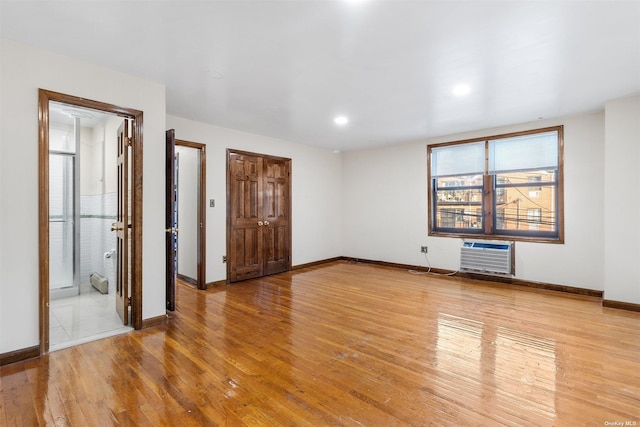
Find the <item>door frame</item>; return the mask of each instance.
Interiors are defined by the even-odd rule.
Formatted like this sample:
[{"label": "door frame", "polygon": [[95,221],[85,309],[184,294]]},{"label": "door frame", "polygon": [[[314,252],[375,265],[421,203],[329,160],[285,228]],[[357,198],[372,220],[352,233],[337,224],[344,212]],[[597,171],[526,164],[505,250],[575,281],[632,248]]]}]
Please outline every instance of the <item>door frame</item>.
[{"label": "door frame", "polygon": [[143,111],[127,108],[39,88],[38,97],[39,130],[38,139],[38,164],[39,168],[38,181],[39,206],[38,210],[39,222],[39,338],[40,355],[46,354],[49,350],[49,286],[50,282],[49,271],[49,107],[50,101],[96,110],[133,120],[132,129],[133,142],[132,155],[132,179],[131,236],[131,312],[132,326],[136,329],[142,329],[142,214],[143,140]]},{"label": "door frame", "polygon": [[226,281],[227,285],[234,283],[230,280],[231,276],[231,266],[229,262],[229,255],[231,252],[232,217],[231,206],[232,189],[231,186],[231,163],[230,165],[231,156],[235,154],[240,155],[252,156],[281,161],[283,160],[289,162],[289,175],[287,192],[288,192],[287,208],[289,217],[288,231],[286,237],[289,250],[287,266],[287,271],[291,271],[292,267],[293,248],[292,245],[292,231],[293,227],[292,222],[292,176],[291,163],[292,159],[283,157],[227,148],[226,153],[226,167],[225,171],[226,179],[226,255],[223,259],[227,262],[226,269]]},{"label": "door frame", "polygon": [[197,288],[203,290],[207,290],[206,275],[206,144],[177,139],[175,139],[175,146],[191,148],[199,150],[199,164],[200,168],[199,173],[200,177],[199,182],[200,191],[197,197],[197,220],[200,225],[199,231],[197,234]]}]

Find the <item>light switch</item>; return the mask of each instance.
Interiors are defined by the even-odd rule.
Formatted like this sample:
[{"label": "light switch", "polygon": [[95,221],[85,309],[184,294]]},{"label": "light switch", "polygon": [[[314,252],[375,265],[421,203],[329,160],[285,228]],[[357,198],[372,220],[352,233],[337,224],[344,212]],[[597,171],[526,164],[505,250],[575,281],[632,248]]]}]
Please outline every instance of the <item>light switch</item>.
[{"label": "light switch", "polygon": [[211,208],[215,207],[215,201],[214,199],[210,199],[210,207],[213,207]]}]

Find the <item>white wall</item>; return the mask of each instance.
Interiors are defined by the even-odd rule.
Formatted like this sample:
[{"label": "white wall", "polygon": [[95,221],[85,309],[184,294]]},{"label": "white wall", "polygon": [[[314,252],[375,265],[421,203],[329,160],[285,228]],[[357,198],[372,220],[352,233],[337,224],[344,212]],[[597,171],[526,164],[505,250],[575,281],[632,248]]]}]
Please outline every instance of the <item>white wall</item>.
[{"label": "white wall", "polygon": [[196,122],[173,116],[167,116],[167,129],[175,128],[176,138],[206,144],[207,172],[207,200],[215,198],[215,208],[207,208],[207,282],[226,279],[226,265],[222,263],[222,257],[226,252],[226,149],[229,148],[271,155],[292,158],[292,265],[296,265],[341,256],[341,187],[342,179],[340,154],[334,154],[330,151],[276,139]]},{"label": "white wall", "polygon": [[92,127],[82,127],[81,164],[81,195],[88,195],[112,193],[117,191],[116,173],[117,169],[117,130],[123,121],[123,118],[115,116],[105,116],[101,122]]},{"label": "white wall", "polygon": [[343,153],[343,256],[415,265],[428,265],[420,251],[421,244],[429,247],[429,259],[433,267],[454,270],[459,268],[460,239],[427,237],[427,145],[432,144],[564,124],[565,128],[565,244],[516,243],[516,277],[520,279],[599,290],[603,290],[603,189],[604,117],[602,112],[554,120],[547,120],[425,140],[398,146]]},{"label": "white wall", "polygon": [[199,157],[200,150],[188,147],[177,146],[175,150],[177,154],[179,167],[178,172],[178,199],[177,203],[178,209],[178,273],[197,281],[197,234],[199,230],[197,205],[198,201],[199,170],[200,166]]},{"label": "white wall", "polygon": [[99,178],[101,173],[102,155],[101,145],[104,135],[102,131],[98,126],[96,129],[82,126],[81,131],[80,158],[80,195],[86,195],[101,194],[101,188]]},{"label": "white wall", "polygon": [[637,266],[640,261],[640,223],[639,219],[640,201],[637,193],[640,185],[640,105],[640,95],[610,101],[605,105],[606,139],[604,168],[605,196],[604,204],[605,208],[604,228],[605,232],[605,299],[640,304],[640,271]]},{"label": "white wall", "polygon": [[143,319],[165,314],[164,265],[164,162],[165,96],[164,86],[63,56],[6,40],[0,40],[0,202],[0,294],[0,354],[39,345],[38,174],[38,87],[130,108],[144,111],[143,278]]}]

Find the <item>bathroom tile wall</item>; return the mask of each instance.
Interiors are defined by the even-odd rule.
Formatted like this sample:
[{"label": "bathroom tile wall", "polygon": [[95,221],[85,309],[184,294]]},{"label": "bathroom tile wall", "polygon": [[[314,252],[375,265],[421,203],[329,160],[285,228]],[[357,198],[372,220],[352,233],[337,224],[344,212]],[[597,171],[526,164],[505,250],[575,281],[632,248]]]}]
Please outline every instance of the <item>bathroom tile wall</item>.
[{"label": "bathroom tile wall", "polygon": [[95,272],[109,280],[109,294],[115,292],[116,252],[116,234],[110,230],[111,224],[116,221],[117,201],[117,193],[105,193],[107,194],[87,195],[81,196],[80,205],[81,226],[80,251],[81,255],[80,282],[81,286],[89,283],[90,275]]}]

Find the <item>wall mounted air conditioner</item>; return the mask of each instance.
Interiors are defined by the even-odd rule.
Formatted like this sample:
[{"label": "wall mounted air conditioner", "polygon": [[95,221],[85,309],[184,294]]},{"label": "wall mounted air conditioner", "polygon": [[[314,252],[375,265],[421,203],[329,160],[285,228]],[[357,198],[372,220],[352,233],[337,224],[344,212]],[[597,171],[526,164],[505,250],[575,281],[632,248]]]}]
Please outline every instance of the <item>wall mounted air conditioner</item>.
[{"label": "wall mounted air conditioner", "polygon": [[464,240],[461,249],[460,271],[464,272],[505,277],[512,277],[513,273],[513,259],[514,242],[474,241]]}]

